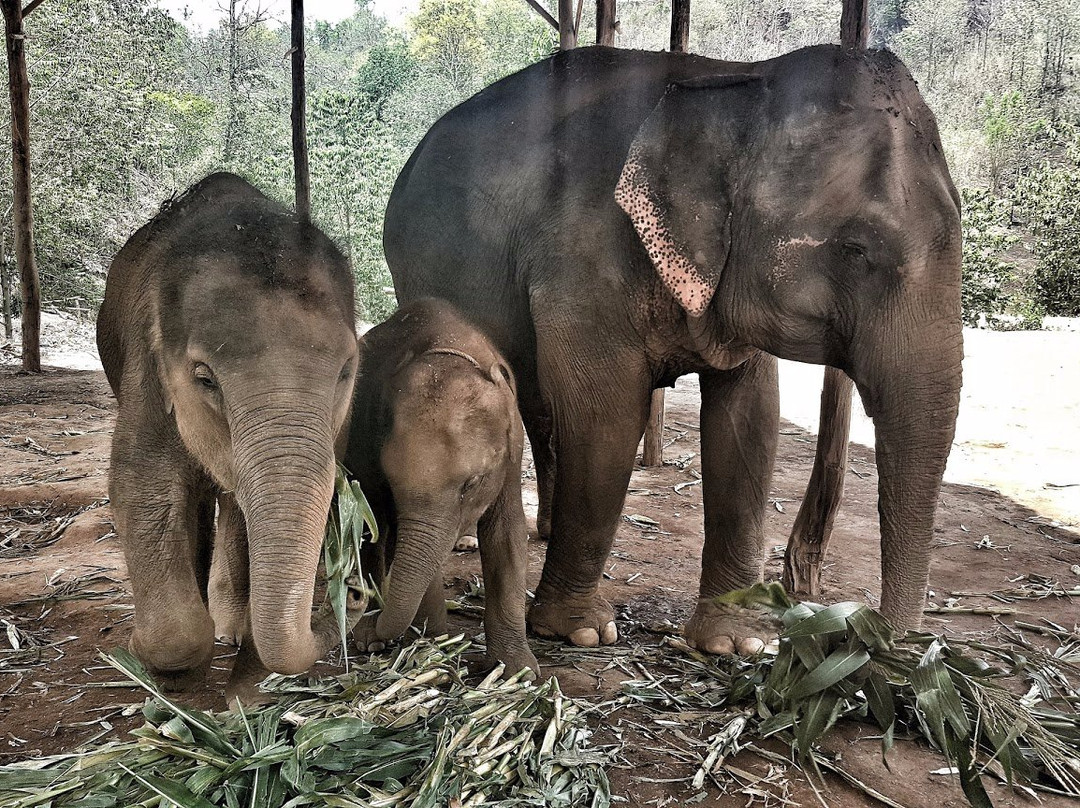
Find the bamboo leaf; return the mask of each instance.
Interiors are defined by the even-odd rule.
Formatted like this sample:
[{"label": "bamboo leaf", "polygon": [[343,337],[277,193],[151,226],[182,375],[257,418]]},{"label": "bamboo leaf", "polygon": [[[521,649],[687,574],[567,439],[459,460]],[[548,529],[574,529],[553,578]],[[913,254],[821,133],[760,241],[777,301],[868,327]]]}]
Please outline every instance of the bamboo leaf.
[{"label": "bamboo leaf", "polygon": [[882,759],[887,767],[886,757],[894,742],[895,720],[896,713],[894,695],[885,677],[879,672],[872,669],[862,687],[870,711],[882,732]]},{"label": "bamboo leaf", "polygon": [[786,692],[787,698],[793,701],[801,699],[829,688],[862,668],[870,659],[870,654],[863,649],[842,648],[835,651]]},{"label": "bamboo leaf", "polygon": [[848,631],[848,618],[853,614],[861,610],[869,610],[865,605],[852,602],[842,602],[828,607],[798,622],[785,630],[784,634],[789,638],[820,635]]},{"label": "bamboo leaf", "polygon": [[122,769],[146,787],[156,794],[167,799],[181,808],[216,808],[212,803],[196,795],[180,783],[167,779],[146,774],[140,774],[119,763],[121,769]]}]

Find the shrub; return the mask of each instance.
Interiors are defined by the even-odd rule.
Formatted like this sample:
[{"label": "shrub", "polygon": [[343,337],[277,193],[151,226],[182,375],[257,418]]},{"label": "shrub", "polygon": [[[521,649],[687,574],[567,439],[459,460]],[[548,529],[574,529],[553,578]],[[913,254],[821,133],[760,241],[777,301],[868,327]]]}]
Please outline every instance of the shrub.
[{"label": "shrub", "polygon": [[962,193],[963,205],[963,260],[961,300],[964,324],[972,326],[978,325],[981,315],[991,320],[997,315],[1003,314],[1010,300],[1005,287],[1013,277],[1014,267],[998,257],[1017,239],[1008,232],[1010,201],[996,196],[985,190],[964,189]]},{"label": "shrub", "polygon": [[1032,299],[1049,315],[1080,317],[1080,191],[1080,131],[1073,129],[1058,134],[1062,155],[1048,159],[1017,183],[1017,202],[1035,236],[1034,252],[1038,262],[1030,282]]}]

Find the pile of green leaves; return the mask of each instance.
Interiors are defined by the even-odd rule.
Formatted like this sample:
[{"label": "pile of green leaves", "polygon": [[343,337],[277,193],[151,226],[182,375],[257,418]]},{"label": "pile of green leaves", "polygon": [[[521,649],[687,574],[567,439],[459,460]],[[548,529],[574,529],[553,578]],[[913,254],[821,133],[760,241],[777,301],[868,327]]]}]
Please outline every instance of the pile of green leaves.
[{"label": "pile of green leaves", "polygon": [[[977,808],[991,805],[979,776],[987,770],[1005,779],[1080,797],[1080,717],[1075,709],[1080,668],[1072,661],[1031,650],[1024,652],[916,633],[897,640],[883,617],[865,604],[842,603],[831,606],[793,602],[777,583],[728,594],[720,601],[770,610],[783,624],[777,656],[748,661],[708,658],[682,646],[693,661],[693,678],[639,680],[623,683],[626,702],[659,704],[684,713],[693,709],[727,710],[724,727],[710,739],[711,761],[706,759],[694,783],[699,786],[716,762],[751,740],[776,734],[787,739],[802,761],[816,767],[822,760],[814,754],[815,743],[843,716],[874,721],[881,728],[883,759],[893,745],[898,728],[918,732],[940,750],[957,770],[966,798]],[[1033,683],[1030,693],[1020,698],[1001,685],[1001,678],[1022,675]],[[974,655],[994,658],[993,666]]]},{"label": "pile of green leaves", "polygon": [[119,650],[106,660],[152,694],[144,709],[147,724],[132,733],[135,739],[0,767],[0,803],[8,808],[76,805],[82,808],[108,808],[138,804],[195,808],[254,806],[289,808],[308,805],[375,808],[489,804],[507,806],[608,806],[611,800],[604,768],[608,756],[592,748],[579,704],[563,696],[554,678],[537,686],[516,676],[499,681],[500,668],[474,687],[465,683],[461,655],[470,645],[462,637],[417,642],[389,657],[372,657],[347,674],[314,682],[298,677],[271,677],[263,686],[278,697],[275,704],[257,709],[210,713],[185,708],[160,692],[132,655]]}]

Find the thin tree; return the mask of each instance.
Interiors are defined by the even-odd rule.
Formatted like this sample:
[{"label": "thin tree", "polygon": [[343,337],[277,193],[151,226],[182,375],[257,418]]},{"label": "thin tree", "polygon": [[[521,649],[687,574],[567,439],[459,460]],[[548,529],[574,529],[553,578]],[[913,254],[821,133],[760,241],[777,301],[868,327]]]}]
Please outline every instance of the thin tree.
[{"label": "thin tree", "polygon": [[301,220],[308,221],[311,216],[310,193],[310,181],[306,124],[306,106],[304,22],[303,0],[291,0],[291,35],[292,107],[291,115],[296,211]]},{"label": "thin tree", "polygon": [[[836,514],[842,499],[847,469],[853,387],[853,382],[842,370],[826,366],[820,405],[819,430],[814,463],[808,487],[792,528],[785,555],[783,585],[791,592],[814,596],[819,595],[825,554],[832,534]],[[841,20],[841,44],[844,49],[856,52],[866,51],[869,33],[868,0],[843,0]]]},{"label": "thin tree", "polygon": [[21,0],[0,0],[0,6],[4,19],[7,48],[11,114],[13,205],[15,251],[21,278],[22,324],[22,368],[28,372],[40,372],[40,287],[35,258],[31,191],[29,108],[29,87],[25,55],[24,18],[44,0],[33,0],[24,8]]}]

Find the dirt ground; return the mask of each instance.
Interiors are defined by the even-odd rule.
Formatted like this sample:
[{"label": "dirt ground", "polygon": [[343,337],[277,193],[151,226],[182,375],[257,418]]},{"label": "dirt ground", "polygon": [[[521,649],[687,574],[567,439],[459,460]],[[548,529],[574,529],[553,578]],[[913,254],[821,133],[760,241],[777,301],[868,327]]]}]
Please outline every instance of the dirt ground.
[{"label": "dirt ground", "polygon": [[[98,652],[126,644],[133,614],[124,563],[106,502],[108,455],[114,403],[101,371],[51,368],[40,376],[22,375],[9,365],[0,368],[0,616],[7,638],[0,637],[0,762],[60,752],[93,738],[114,736],[141,723],[142,692],[117,681],[118,675],[98,660]],[[1008,616],[926,616],[928,629],[990,640],[1020,624],[1045,625],[1048,620],[1075,634],[1080,609],[1063,591],[1080,587],[1080,538],[1069,498],[1041,513],[987,485],[996,478],[979,451],[998,452],[1009,442],[1027,454],[1035,453],[1034,437],[1025,439],[1025,415],[1012,409],[1004,414],[1002,447],[979,447],[980,432],[958,432],[958,447],[976,458],[983,486],[948,482],[942,491],[930,584],[932,602],[1014,609]],[[659,624],[679,625],[689,617],[696,591],[702,535],[697,393],[693,378],[668,393],[665,466],[636,469],[603,586],[617,613],[622,646],[663,647]],[[796,769],[744,751],[734,761],[748,776],[722,793],[713,783],[697,794],[687,782],[699,764],[700,744],[712,733],[707,717],[689,725],[677,741],[650,716],[625,708],[598,720],[597,742],[610,742],[618,733],[625,743],[620,764],[611,770],[613,793],[632,805],[819,805],[807,778]],[[889,755],[890,770],[883,768],[875,728],[849,722],[830,735],[824,747],[853,774],[906,807],[966,805],[955,779],[938,773],[945,761],[924,744],[902,740]],[[876,515],[876,475],[872,449],[853,445],[845,494],[825,573],[825,601],[854,600],[876,605],[880,586]],[[785,420],[770,497],[768,580],[780,576],[783,548],[809,475],[815,440],[804,428]],[[567,663],[556,654],[539,653],[544,671],[557,674],[565,692],[588,698],[610,698],[629,674],[609,665],[610,655]],[[1026,481],[1032,498],[1078,481],[1078,443],[1061,443],[1060,451],[1073,461]],[[828,774],[819,796],[830,806],[869,806],[870,798]],[[474,554],[456,554],[444,570],[450,598],[480,572]],[[190,697],[200,707],[223,707],[224,667],[203,693]],[[1034,801],[988,778],[985,783],[996,806],[1017,805]],[[530,541],[530,583],[539,578],[545,547]],[[473,635],[481,631],[478,620],[454,613],[451,625]],[[968,373],[969,392],[1009,388]],[[997,488],[1031,500],[1011,479]],[[526,501],[535,509],[534,481],[528,473]],[[1001,478],[1016,476],[1016,461],[1007,459]],[[1042,795],[1044,805],[1076,804],[1064,799]],[[990,593],[1021,595],[1006,603]],[[816,418],[816,398],[803,408]],[[1075,423],[1060,423],[1059,431],[1073,430]],[[1034,641],[1039,633],[1021,627]]]}]

